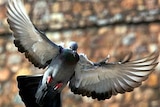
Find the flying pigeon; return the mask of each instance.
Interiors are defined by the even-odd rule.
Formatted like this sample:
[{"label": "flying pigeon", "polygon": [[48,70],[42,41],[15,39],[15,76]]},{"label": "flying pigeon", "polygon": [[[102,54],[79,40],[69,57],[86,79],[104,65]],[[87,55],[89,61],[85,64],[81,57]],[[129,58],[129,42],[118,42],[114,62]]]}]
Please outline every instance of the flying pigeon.
[{"label": "flying pigeon", "polygon": [[[9,24],[10,28],[13,32],[15,46],[18,47],[18,51],[25,54],[29,61],[33,63],[35,67],[46,68],[46,70],[41,81],[40,80],[37,76],[29,77],[26,81],[26,77],[22,77],[18,79],[18,81],[22,80],[21,84],[23,84],[23,79],[26,83],[26,88],[23,90],[27,89],[27,84],[32,84],[32,87],[35,80],[37,89],[34,96],[36,100],[36,103],[42,106],[48,103],[49,99],[54,99],[58,93],[60,93],[69,81],[69,86],[74,94],[79,94],[85,96],[91,97],[94,99],[102,100],[109,99],[113,95],[115,95],[119,93],[123,93],[133,91],[133,89],[141,85],[142,82],[148,78],[149,74],[151,74],[154,69],[158,63],[156,61],[159,55],[159,52],[154,52],[150,55],[141,59],[135,60],[130,61],[130,56],[122,61],[112,63],[108,62],[109,56],[103,60],[99,62],[95,63],[89,60],[85,54],[78,54],[77,52],[78,46],[76,42],[71,42],[70,47],[68,48],[64,48],[49,40],[45,34],[33,25],[26,12],[23,4],[21,0],[9,0],[7,8],[7,15],[8,19],[7,20]],[[40,81],[39,86],[37,86],[37,81]],[[38,78],[34,80],[33,78]],[[23,87],[22,85],[18,87]]]}]

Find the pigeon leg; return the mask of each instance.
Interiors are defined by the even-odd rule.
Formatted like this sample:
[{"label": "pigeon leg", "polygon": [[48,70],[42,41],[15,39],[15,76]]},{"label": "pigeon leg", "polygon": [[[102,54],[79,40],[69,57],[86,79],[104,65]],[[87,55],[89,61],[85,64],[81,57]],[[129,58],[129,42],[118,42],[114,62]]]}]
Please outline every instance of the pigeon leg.
[{"label": "pigeon leg", "polygon": [[47,84],[51,83],[53,80],[52,76],[48,76],[47,80]]},{"label": "pigeon leg", "polygon": [[54,90],[56,90],[62,87],[63,85],[63,83],[58,83],[54,88]]}]

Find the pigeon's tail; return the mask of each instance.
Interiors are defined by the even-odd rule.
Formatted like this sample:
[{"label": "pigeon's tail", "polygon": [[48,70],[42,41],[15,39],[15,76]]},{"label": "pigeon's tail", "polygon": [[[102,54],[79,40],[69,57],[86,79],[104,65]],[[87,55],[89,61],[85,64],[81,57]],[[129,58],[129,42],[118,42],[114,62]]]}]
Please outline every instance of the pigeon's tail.
[{"label": "pigeon's tail", "polygon": [[19,76],[17,77],[19,92],[20,97],[21,95],[22,100],[26,106],[27,107],[61,107],[61,100],[60,93],[57,93],[54,99],[52,98],[48,98],[51,96],[46,96],[46,98],[45,103],[43,100],[43,106],[40,106],[40,105],[36,103],[36,100],[35,95],[39,86],[40,81],[41,81],[43,76]]},{"label": "pigeon's tail", "polygon": [[[53,101],[56,97],[57,99],[57,93],[58,95],[61,91],[57,89],[53,88],[55,87],[57,83],[55,82],[53,82],[49,84],[45,83],[47,84],[40,84],[38,89],[35,95],[36,99],[36,103],[42,106],[47,102],[50,100]],[[58,107],[60,106],[55,106]]]}]

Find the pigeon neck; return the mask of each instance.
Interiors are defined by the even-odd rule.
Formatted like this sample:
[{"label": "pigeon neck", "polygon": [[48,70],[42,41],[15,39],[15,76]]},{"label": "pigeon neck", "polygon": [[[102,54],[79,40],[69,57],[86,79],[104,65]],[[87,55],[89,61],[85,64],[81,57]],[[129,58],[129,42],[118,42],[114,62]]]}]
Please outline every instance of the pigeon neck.
[{"label": "pigeon neck", "polygon": [[66,64],[73,65],[77,63],[79,59],[79,56],[76,51],[74,51],[70,49],[63,49],[62,52],[62,57],[61,55],[62,60],[64,60]]}]

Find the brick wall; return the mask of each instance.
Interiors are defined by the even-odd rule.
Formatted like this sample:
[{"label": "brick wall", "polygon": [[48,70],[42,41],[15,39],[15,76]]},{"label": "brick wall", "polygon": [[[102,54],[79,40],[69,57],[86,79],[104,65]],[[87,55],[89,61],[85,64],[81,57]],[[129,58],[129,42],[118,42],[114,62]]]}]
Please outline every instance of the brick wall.
[{"label": "brick wall", "polygon": [[[131,51],[134,55],[133,59],[141,58],[146,55],[155,50],[159,49],[160,45],[160,33],[159,14],[159,10],[160,2],[157,0],[112,0],[108,1],[102,0],[93,0],[89,2],[86,2],[82,0],[76,1],[72,0],[72,1],[67,0],[63,1],[57,0],[55,3],[50,0],[46,1],[30,0],[25,1],[25,6],[29,15],[31,19],[37,27],[45,31],[49,38],[57,43],[64,42],[66,47],[69,41],[74,40],[78,42],[79,46],[78,52],[82,52],[86,53],[89,58],[93,61],[97,61],[102,59],[108,55],[106,54],[111,54],[111,61],[118,61]],[[23,104],[18,96],[18,92],[16,80],[16,75],[33,74],[42,73],[43,71],[36,68],[24,58],[24,55],[18,52],[13,43],[13,39],[9,30],[6,22],[6,18],[5,13],[6,12],[5,5],[8,0],[0,0],[0,68],[0,107],[23,107]],[[158,66],[154,72],[150,76],[143,84],[140,88],[136,88],[133,92],[123,94],[118,94],[117,96],[113,96],[111,99],[99,102],[95,100],[90,99],[76,95],[73,95],[67,87],[63,92],[63,107],[160,107],[160,66]]]}]

